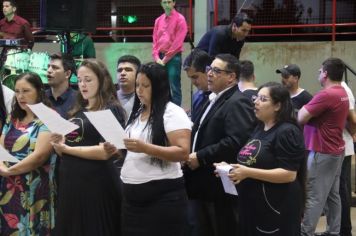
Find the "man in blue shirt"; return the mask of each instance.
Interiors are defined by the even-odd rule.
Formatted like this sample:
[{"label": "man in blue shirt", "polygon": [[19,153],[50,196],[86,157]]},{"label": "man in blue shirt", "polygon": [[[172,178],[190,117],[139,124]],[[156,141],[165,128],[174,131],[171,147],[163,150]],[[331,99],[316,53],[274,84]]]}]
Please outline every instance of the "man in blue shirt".
[{"label": "man in blue shirt", "polygon": [[53,54],[51,56],[47,71],[48,84],[50,88],[46,90],[46,95],[49,99],[56,110],[63,118],[68,118],[67,112],[72,108],[76,100],[76,94],[78,93],[69,86],[69,80],[71,76],[75,71],[75,64],[73,59],[71,55],[65,54],[61,55]]},{"label": "man in blue shirt", "polygon": [[220,25],[213,28],[204,35],[201,39],[196,48],[206,51],[210,56],[215,57],[217,54],[226,53],[234,55],[239,60],[241,50],[244,44],[246,36],[248,35],[251,29],[252,25],[252,19],[248,17],[246,13],[238,13],[233,19],[230,25]]}]

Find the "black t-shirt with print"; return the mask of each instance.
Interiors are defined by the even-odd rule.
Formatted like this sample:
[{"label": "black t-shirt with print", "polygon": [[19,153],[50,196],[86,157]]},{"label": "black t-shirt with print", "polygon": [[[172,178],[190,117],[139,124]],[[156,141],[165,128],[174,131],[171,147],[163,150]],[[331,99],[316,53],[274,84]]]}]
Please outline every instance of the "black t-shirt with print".
[{"label": "black t-shirt with print", "polygon": [[[241,235],[258,235],[262,232],[268,232],[272,235],[297,235],[300,230],[301,203],[302,195],[302,189],[300,183],[296,180],[290,183],[276,184],[249,178],[242,181],[236,186],[239,194],[240,205]],[[263,131],[263,124],[258,125],[249,141],[240,151],[237,158],[238,163],[250,167],[262,169],[271,169],[280,168],[293,171],[299,170],[304,160],[304,145],[303,134],[300,128],[293,124],[289,123],[283,123],[276,125],[267,131]]]}]

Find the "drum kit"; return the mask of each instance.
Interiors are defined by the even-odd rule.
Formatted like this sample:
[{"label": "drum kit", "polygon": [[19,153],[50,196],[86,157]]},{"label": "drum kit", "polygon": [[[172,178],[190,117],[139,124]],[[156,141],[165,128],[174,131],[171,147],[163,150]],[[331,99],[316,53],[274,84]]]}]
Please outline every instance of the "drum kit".
[{"label": "drum kit", "polygon": [[[4,47],[0,54],[0,71],[2,75],[2,83],[14,91],[15,78],[20,74],[26,72],[33,72],[38,74],[42,80],[43,84],[48,85],[47,72],[48,65],[50,61],[50,55],[46,52],[33,52],[27,49],[22,49],[23,43],[23,39],[0,39],[0,47]],[[59,33],[60,38],[63,42],[65,46],[64,50],[66,53],[70,53],[69,48],[69,44],[70,32],[64,31]],[[72,77],[70,78],[70,82],[71,86],[75,88],[77,85],[77,78],[75,73],[72,73]],[[82,57],[80,58],[74,59],[75,61],[76,68],[78,68],[84,59]]]},{"label": "drum kit", "polygon": [[47,75],[47,69],[50,58],[49,54],[46,52],[32,52],[28,50],[16,49],[8,49],[6,53],[6,59],[4,65],[4,75],[2,83],[11,89],[14,89],[14,82],[16,77],[20,74],[26,72],[33,72],[38,74],[44,84],[48,84]]}]

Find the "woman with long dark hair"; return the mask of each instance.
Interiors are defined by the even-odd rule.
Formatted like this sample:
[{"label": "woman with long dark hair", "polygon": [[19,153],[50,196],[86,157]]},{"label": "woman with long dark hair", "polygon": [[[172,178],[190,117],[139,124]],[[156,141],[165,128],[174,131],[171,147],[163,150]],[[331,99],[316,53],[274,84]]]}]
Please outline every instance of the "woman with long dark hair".
[{"label": "woman with long dark hair", "polygon": [[44,87],[40,78],[36,73],[25,73],[18,76],[15,80],[15,98],[12,109],[11,115],[4,125],[0,142],[3,147],[8,150],[10,154],[16,157],[20,161],[17,163],[0,162],[0,175],[4,177],[1,178],[0,191],[0,220],[1,224],[0,231],[0,235],[50,235],[51,231],[54,227],[54,206],[55,194],[54,169],[56,157],[53,153],[53,149],[49,141],[50,133],[46,126],[40,121],[26,104],[35,104],[41,102],[49,106],[51,106],[45,95],[44,91]]},{"label": "woman with long dark hair", "polygon": [[133,110],[126,129],[129,138],[124,140],[128,152],[121,171],[121,178],[123,182],[123,235],[131,236],[140,235],[181,235],[185,221],[187,200],[180,163],[188,159],[190,143],[191,123],[183,109],[170,102],[170,91],[167,73],[164,67],[156,63],[148,63],[140,67],[136,81],[136,93],[142,105],[137,109]]},{"label": "woman with long dark hair", "polygon": [[300,226],[303,208],[305,163],[305,151],[303,135],[301,128],[297,125],[294,114],[288,90],[278,83],[270,82],[263,85],[259,88],[257,96],[253,97],[254,101],[256,118],[260,121],[248,142],[240,151],[237,157],[238,164],[230,164],[233,168],[229,175],[231,180],[236,184],[239,195],[239,221],[240,235],[249,236],[261,235],[296,236],[300,236]]},{"label": "woman with long dark hair", "polygon": [[55,233],[59,236],[77,236],[81,235],[90,236],[107,236],[120,235],[120,204],[119,179],[114,164],[115,157],[107,154],[101,144],[104,140],[83,112],[98,111],[106,109],[110,109],[118,121],[123,126],[125,122],[125,113],[116,98],[116,94],[112,80],[105,65],[98,61],[89,59],[83,61],[78,70],[78,83],[79,91],[76,105],[69,113],[71,122],[77,124],[79,128],[64,137],[58,134],[53,134],[51,138],[54,147],[57,153],[61,155],[58,172],[59,176],[58,203],[58,207]]}]

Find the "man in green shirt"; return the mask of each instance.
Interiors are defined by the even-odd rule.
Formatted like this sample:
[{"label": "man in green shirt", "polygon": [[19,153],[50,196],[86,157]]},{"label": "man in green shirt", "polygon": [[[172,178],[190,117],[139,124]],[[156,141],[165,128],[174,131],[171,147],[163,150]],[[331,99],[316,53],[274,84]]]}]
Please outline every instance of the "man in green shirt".
[{"label": "man in green shirt", "polygon": [[[96,53],[93,41],[89,36],[83,33],[75,32],[70,32],[68,54],[72,55],[72,56],[76,62],[76,67],[78,68],[82,61],[87,58],[94,58],[96,57]],[[73,73],[70,79],[70,82],[73,86],[73,84],[77,84],[77,80],[76,73]],[[64,42],[61,42],[61,52],[66,54],[65,50],[65,46]]]}]

